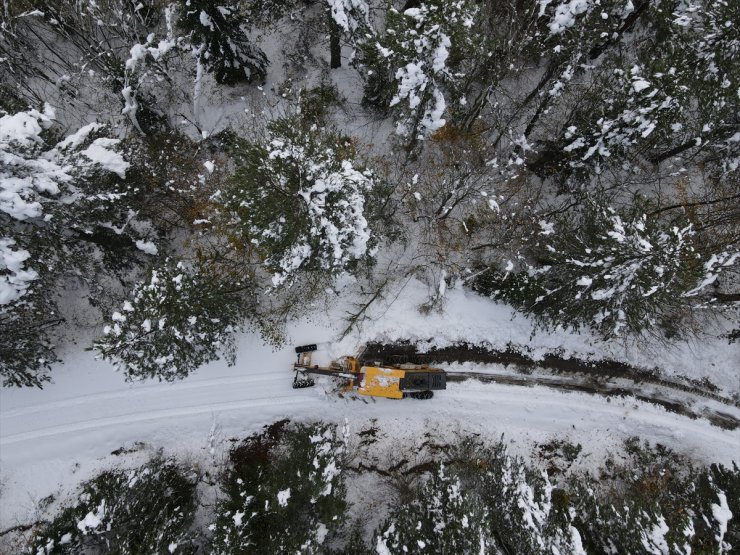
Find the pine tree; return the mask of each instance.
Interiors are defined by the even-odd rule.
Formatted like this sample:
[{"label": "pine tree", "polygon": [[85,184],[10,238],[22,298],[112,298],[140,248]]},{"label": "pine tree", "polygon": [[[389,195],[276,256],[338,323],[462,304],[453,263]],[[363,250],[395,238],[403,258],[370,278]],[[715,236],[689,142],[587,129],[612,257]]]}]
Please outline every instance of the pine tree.
[{"label": "pine tree", "polygon": [[104,335],[93,344],[103,359],[113,362],[129,379],[156,378],[170,381],[184,377],[204,364],[216,360],[223,354],[231,365],[235,359],[234,332],[242,326],[247,308],[244,295],[250,288],[248,283],[235,280],[227,281],[215,274],[187,267],[183,262],[174,263],[168,260],[163,266],[151,270],[145,280],[137,284],[121,310],[113,313],[103,331]]},{"label": "pine tree", "polygon": [[261,144],[238,140],[232,150],[237,167],[229,186],[220,199],[226,212],[229,232],[237,235],[242,243],[257,249],[262,255],[274,286],[292,283],[299,273],[312,272],[332,276],[348,271],[372,255],[374,241],[365,214],[365,196],[374,187],[376,180],[371,171],[362,168],[355,159],[356,154],[352,141],[341,134],[293,119],[279,119],[268,125],[269,138]]},{"label": "pine tree", "polygon": [[135,555],[146,553],[161,555],[196,553],[193,537],[189,530],[196,510],[196,481],[192,472],[171,460],[155,458],[139,468],[127,471],[123,470],[108,471],[83,484],[74,504],[62,510],[60,514],[34,534],[32,541],[34,555],[54,555],[88,553],[116,553],[122,555]]},{"label": "pine tree", "polygon": [[[13,250],[13,245],[9,239],[0,239],[0,272],[5,271],[10,272],[3,275],[0,288],[5,296],[10,290],[23,294],[19,300],[12,301],[6,296],[0,303],[0,374],[3,386],[28,387],[42,387],[50,378],[48,372],[52,364],[58,360],[53,343],[47,333],[48,329],[57,325],[61,321],[55,313],[55,307],[43,293],[49,285],[45,275],[40,276],[33,270],[18,269],[17,260],[30,254],[25,250]],[[10,250],[11,260],[6,256]],[[23,278],[34,278],[19,280],[19,275]]]},{"label": "pine tree", "polygon": [[417,499],[409,504],[398,504],[389,517],[378,529],[375,534],[375,551],[380,554],[413,553],[452,553],[469,554],[483,552],[492,547],[493,542],[486,524],[487,518],[486,510],[476,497],[463,490],[460,480],[450,469],[441,464],[436,467],[428,481],[423,486]]},{"label": "pine tree", "polygon": [[683,223],[665,224],[647,214],[648,206],[639,204],[620,212],[588,198],[574,216],[562,218],[558,225],[541,221],[542,230],[538,235],[533,250],[540,263],[517,273],[480,278],[479,288],[493,292],[494,296],[505,299],[549,323],[576,327],[589,326],[608,337],[628,332],[640,332],[658,325],[662,316],[689,304],[685,296],[699,281],[702,275],[701,256],[694,250],[692,225]]},{"label": "pine tree", "polygon": [[253,437],[234,449],[231,454],[232,466],[225,474],[222,487],[226,496],[216,507],[216,522],[210,527],[213,532],[212,553],[220,555],[239,554],[290,553],[311,554],[320,552],[328,537],[343,521],[346,509],[343,463],[346,439],[334,426],[322,424],[310,425],[293,425],[284,429],[274,424],[265,435]]},{"label": "pine tree", "polygon": [[724,157],[729,154],[726,141],[732,133],[732,90],[740,75],[731,60],[737,41],[733,27],[725,24],[731,17],[731,8],[723,1],[706,6],[702,11],[674,9],[665,3],[650,7],[647,17],[654,38],[636,49],[634,57],[612,54],[606,56],[602,62],[604,71],[597,71],[596,85],[569,117],[562,141],[572,167],[594,164],[599,171],[602,165],[617,165],[624,159],[635,159],[639,154],[655,164],[685,152],[711,151]]},{"label": "pine tree", "polygon": [[477,491],[487,511],[488,519],[487,524],[497,547],[504,552],[537,554],[542,555],[553,553],[580,553],[581,541],[578,532],[572,528],[567,502],[552,485],[546,473],[527,465],[521,458],[510,455],[502,442],[491,446],[480,446],[475,454],[478,469],[468,479],[467,485]]},{"label": "pine tree", "polygon": [[215,3],[208,0],[181,0],[180,13],[177,26],[189,34],[189,39],[200,62],[209,73],[213,73],[217,83],[232,85],[242,81],[263,83],[269,62],[263,51],[249,41],[246,30],[247,22],[242,14],[239,2],[229,1]]},{"label": "pine tree", "polygon": [[369,103],[394,109],[397,134],[408,139],[413,143],[427,134],[432,133],[446,124],[445,113],[456,106],[465,104],[465,68],[462,61],[476,56],[480,51],[479,36],[471,31],[478,13],[472,2],[465,0],[452,1],[430,0],[399,13],[391,4],[386,12],[386,25],[383,35],[377,34],[359,40],[360,52],[359,63],[366,78],[365,99]]},{"label": "pine tree", "polygon": [[[120,140],[104,137],[105,127],[96,123],[87,125],[60,141],[54,138],[54,111],[48,104],[43,111],[32,109],[0,117],[0,273],[0,326],[0,372],[4,385],[40,385],[48,378],[45,369],[56,360],[49,334],[50,328],[61,321],[56,308],[54,290],[63,275],[91,276],[100,269],[95,254],[115,250],[123,244],[118,263],[136,256],[136,242],[145,245],[143,235],[126,225],[131,219],[128,192],[122,181],[129,164],[118,151]],[[111,229],[122,229],[117,235]]]},{"label": "pine tree", "polygon": [[709,536],[709,544],[715,543],[721,551],[731,552],[740,545],[740,469],[734,461],[731,468],[716,464],[712,464],[706,471],[702,472],[696,481],[696,494],[700,508],[696,513],[709,528],[705,537]]},{"label": "pine tree", "polygon": [[[537,107],[524,123],[524,135],[533,146],[527,165],[541,177],[562,173],[565,178],[574,173],[580,176],[630,167],[639,168],[646,161],[656,164],[678,157],[692,157],[700,153],[710,167],[720,167],[724,171],[737,166],[737,150],[730,139],[736,131],[733,115],[734,94],[740,74],[732,60],[738,42],[736,26],[729,23],[737,16],[737,7],[731,2],[702,2],[700,6],[678,6],[673,1],[635,2],[581,0],[573,2],[549,2],[540,6],[539,21],[544,30],[536,41],[538,54],[547,65],[543,79],[515,110],[524,113],[528,103]],[[645,40],[634,40],[638,32]]]},{"label": "pine tree", "polygon": [[730,553],[740,527],[730,516],[738,504],[733,496],[740,486],[740,473],[736,467],[729,469],[720,465],[713,465],[708,468],[696,468],[690,463],[664,447],[641,445],[636,439],[626,441],[627,451],[631,456],[626,463],[607,465],[608,471],[602,471],[600,480],[588,475],[575,478],[569,486],[569,495],[573,508],[573,524],[581,533],[587,552],[702,553]]}]

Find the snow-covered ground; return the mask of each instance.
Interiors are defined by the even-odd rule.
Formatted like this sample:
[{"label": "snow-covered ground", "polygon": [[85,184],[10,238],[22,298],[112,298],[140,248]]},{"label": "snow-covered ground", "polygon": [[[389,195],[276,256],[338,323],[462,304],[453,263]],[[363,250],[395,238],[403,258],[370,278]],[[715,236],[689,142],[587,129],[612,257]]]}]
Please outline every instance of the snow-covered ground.
[{"label": "snow-covered ground", "polygon": [[[636,436],[671,447],[697,461],[729,463],[740,460],[740,430],[725,431],[701,419],[693,420],[630,398],[606,398],[580,393],[565,393],[544,387],[521,387],[470,382],[452,384],[430,401],[370,399],[337,396],[320,387],[293,391],[291,384],[292,345],[274,352],[252,333],[241,335],[236,366],[214,363],[177,383],[125,383],[112,366],[96,360],[91,352],[69,348],[64,363],[53,369],[54,382],[41,390],[3,390],[0,395],[0,529],[36,520],[40,500],[52,495],[59,501],[80,481],[111,465],[131,464],[132,458],[110,454],[141,441],[145,452],[160,449],[206,462],[228,450],[228,439],[247,435],[278,419],[345,421],[357,432],[374,418],[387,435],[419,435],[426,430],[448,438],[467,430],[494,439],[504,435],[516,451],[529,452],[534,444],[560,437],[584,445],[584,460],[596,466],[628,437]],[[363,341],[378,339],[435,339],[439,345],[461,341],[538,346],[533,352],[564,347],[566,353],[625,359],[616,348],[610,351],[591,337],[561,332],[556,336],[539,334],[530,340],[531,324],[501,306],[455,288],[448,290],[444,312],[420,316],[417,308],[427,291],[413,281],[387,306],[379,305],[370,321],[338,343],[334,341],[343,325],[336,315],[323,314],[290,326],[288,332],[292,344],[320,342],[324,358],[353,353]],[[677,374],[714,364],[707,376],[725,376],[724,388],[731,389],[736,378],[737,352],[717,347],[701,354],[669,348],[656,360],[631,350],[629,359],[673,369]]]},{"label": "snow-covered ground", "polygon": [[[63,361],[52,370],[53,381],[42,389],[0,389],[0,531],[34,522],[56,508],[80,482],[111,466],[135,465],[159,449],[206,466],[222,461],[232,438],[242,438],[279,419],[346,421],[354,432],[377,425],[389,451],[397,444],[407,446],[427,433],[449,440],[471,432],[496,441],[503,436],[514,452],[529,456],[535,445],[560,438],[584,446],[577,464],[596,469],[608,455],[620,452],[625,439],[634,436],[666,445],[698,462],[740,462],[740,430],[726,431],[702,419],[691,419],[635,399],[564,392],[541,386],[528,387],[476,382],[452,383],[430,401],[370,399],[331,393],[328,381],[310,389],[292,390],[293,345],[320,342],[325,360],[356,352],[365,341],[413,341],[423,348],[451,346],[461,342],[502,350],[513,347],[538,360],[550,353],[592,361],[617,360],[673,378],[706,379],[720,388],[724,396],[740,398],[740,347],[721,336],[728,331],[722,322],[713,322],[697,340],[668,342],[650,341],[606,342],[586,331],[579,333],[567,330],[536,331],[531,320],[505,305],[442,282],[429,287],[414,278],[399,280],[368,311],[358,328],[339,340],[345,323],[340,319],[360,297],[350,282],[340,294],[336,305],[330,312],[313,307],[312,317],[288,326],[289,344],[274,351],[252,332],[240,334],[236,366],[214,362],[178,383],[127,383],[111,365],[94,359],[88,338],[62,348]],[[191,89],[187,71],[182,96],[169,104],[169,116],[189,137],[206,137],[230,126],[260,134],[265,120],[290,109],[281,92],[288,79],[296,78],[292,92],[330,79],[345,100],[333,118],[338,128],[365,143],[373,143],[373,156],[391,155],[394,126],[389,119],[376,119],[361,107],[362,79],[349,64],[350,49],[345,46],[343,69],[288,71],[284,53],[296,38],[290,27],[265,34],[264,49],[273,63],[264,87],[236,87],[226,90],[199,82]],[[89,120],[90,115],[60,110],[60,121],[73,130]],[[532,68],[530,82],[517,78],[510,85],[532,91],[545,68]],[[121,121],[117,97],[111,106],[94,115],[101,121]],[[463,370],[504,374],[505,368],[466,365]],[[419,309],[432,295],[439,295],[437,307],[421,315]],[[324,42],[311,50],[315,58],[324,59],[329,50]],[[559,18],[554,34],[573,24],[573,20]],[[727,406],[727,412],[740,419],[740,408]],[[153,243],[138,244],[146,252],[155,252]]]},{"label": "snow-covered ground", "polygon": [[343,354],[360,340],[376,340],[387,341],[406,340],[419,342],[421,347],[445,347],[463,342],[482,345],[495,349],[504,350],[510,347],[524,352],[536,361],[549,353],[557,353],[564,358],[577,357],[584,360],[615,360],[649,370],[657,369],[665,376],[686,377],[699,380],[705,377],[730,395],[740,393],[740,345],[729,343],[721,334],[727,332],[717,322],[696,340],[659,341],[655,339],[616,341],[605,341],[584,330],[577,332],[560,329],[549,332],[534,329],[533,321],[507,305],[480,296],[462,287],[446,288],[441,303],[442,310],[433,310],[423,317],[419,316],[419,307],[435,292],[413,278],[371,307],[368,319],[363,322],[360,334],[350,335],[337,345],[333,355]]}]

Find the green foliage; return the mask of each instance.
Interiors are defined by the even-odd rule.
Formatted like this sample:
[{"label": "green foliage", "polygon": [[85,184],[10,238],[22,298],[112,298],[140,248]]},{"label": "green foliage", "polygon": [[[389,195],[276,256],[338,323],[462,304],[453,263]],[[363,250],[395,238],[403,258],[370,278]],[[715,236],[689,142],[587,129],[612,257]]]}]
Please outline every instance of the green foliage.
[{"label": "green foliage", "polygon": [[[697,480],[696,490],[703,508],[702,514],[711,514],[717,524],[709,532],[710,539],[706,543],[712,545],[711,537],[713,533],[716,542],[717,536],[722,535],[721,539],[718,543],[727,544],[729,550],[740,545],[740,496],[740,469],[734,461],[732,469],[716,464],[712,464],[707,471],[701,472]],[[717,520],[718,515],[728,517],[728,509],[732,516],[725,531]]]},{"label": "green foliage", "polygon": [[209,73],[213,73],[217,83],[231,85],[242,81],[253,82],[264,82],[269,62],[263,51],[249,41],[245,28],[247,21],[240,12],[238,1],[213,3],[209,0],[181,0],[181,5],[178,26],[190,34],[190,40],[200,61]]},{"label": "green foliage", "polygon": [[253,436],[231,451],[231,466],[225,473],[221,482],[225,498],[218,503],[216,523],[210,527],[213,531],[212,550],[213,554],[320,553],[328,536],[334,532],[344,519],[346,508],[343,463],[346,440],[339,436],[335,427],[323,424],[309,425],[288,425],[285,421],[273,425],[262,435]]},{"label": "green foliage", "polygon": [[453,449],[449,466],[435,466],[432,476],[420,489],[411,503],[395,505],[388,520],[375,532],[378,553],[388,554],[405,553],[523,553],[544,555],[577,552],[581,542],[578,534],[571,529],[567,501],[555,493],[547,475],[527,466],[522,459],[509,455],[503,442],[488,446],[467,437]]},{"label": "green foliage", "polygon": [[436,466],[431,477],[417,492],[410,503],[394,503],[388,518],[376,531],[373,545],[378,553],[385,555],[409,553],[520,553],[547,555],[554,553],[729,553],[740,528],[735,519],[726,520],[738,503],[735,493],[740,485],[740,470],[715,465],[697,470],[687,461],[661,446],[652,447],[631,442],[626,446],[630,457],[620,465],[609,461],[599,477],[579,474],[564,481],[561,488],[555,489],[546,475],[519,458],[509,455],[503,443],[484,445],[476,440],[465,439],[449,453],[450,461],[447,466]]},{"label": "green foliage", "polygon": [[659,445],[654,448],[632,440],[627,446],[631,457],[624,463],[607,465],[599,480],[589,476],[577,477],[570,486],[570,501],[578,510],[574,523],[583,538],[583,543],[589,553],[625,552],[714,553],[728,553],[731,549],[731,538],[736,538],[740,527],[735,519],[726,522],[728,503],[737,507],[737,502],[729,499],[740,485],[740,472],[736,466],[731,470],[725,467],[713,465],[709,468],[697,469],[676,454]]},{"label": "green foliage", "polygon": [[548,324],[579,327],[588,325],[605,336],[617,336],[625,331],[639,332],[657,325],[659,316],[688,305],[685,295],[698,283],[702,275],[701,257],[694,249],[692,240],[694,233],[691,225],[673,223],[666,225],[656,217],[647,215],[650,206],[639,204],[620,213],[587,198],[575,216],[562,218],[557,225],[542,222],[543,229],[532,248],[533,253],[540,261],[540,266],[527,268],[519,273],[488,276],[479,281],[479,288],[507,301],[536,316]]},{"label": "green foliage", "polygon": [[544,281],[537,272],[521,272],[502,274],[492,269],[479,275],[474,282],[474,289],[482,294],[503,299],[515,306],[526,311],[542,298],[546,292]]},{"label": "green foliage", "polygon": [[184,377],[202,365],[217,359],[224,353],[229,363],[233,364],[235,357],[233,334],[242,324],[248,312],[244,294],[249,287],[249,283],[236,280],[227,282],[219,276],[204,270],[190,269],[180,262],[176,264],[167,261],[164,266],[150,271],[146,279],[135,287],[129,301],[125,302],[121,312],[114,312],[109,323],[104,329],[104,336],[93,344],[103,358],[116,364],[125,374],[128,379],[156,378],[170,381]]},{"label": "green foliage", "polygon": [[23,298],[23,302],[17,303],[13,307],[0,309],[0,374],[3,386],[26,387],[40,387],[51,378],[48,374],[51,364],[58,360],[51,340],[45,330],[59,323],[59,318],[55,316],[53,306],[48,306],[45,296],[39,293],[40,285],[36,280],[33,291]]},{"label": "green foliage", "polygon": [[115,470],[106,472],[83,484],[75,503],[67,508],[35,534],[32,541],[32,554],[37,555],[100,553],[123,555],[138,555],[143,553],[161,555],[195,553],[192,535],[188,531],[193,519],[196,507],[196,481],[190,471],[170,460],[156,458],[139,468],[129,471]]},{"label": "green foliage", "polygon": [[608,64],[611,69],[606,75],[599,76],[593,90],[584,95],[582,104],[572,116],[561,140],[563,157],[571,168],[593,165],[595,173],[601,173],[606,165],[617,164],[626,159],[634,159],[636,154],[669,144],[674,133],[671,127],[678,122],[682,108],[672,88],[674,83],[670,74],[660,74],[661,80],[654,79],[643,66],[634,64],[630,68],[620,69],[620,59],[615,59]]},{"label": "green foliage", "polygon": [[462,490],[460,479],[442,465],[438,465],[419,493],[418,497],[413,503],[395,506],[389,517],[380,527],[376,533],[376,549],[378,553],[457,553],[464,554],[486,552],[493,544],[487,525],[487,512],[480,500],[470,493]]},{"label": "green foliage", "polygon": [[365,195],[374,186],[375,178],[371,172],[360,167],[355,158],[354,145],[348,137],[313,125],[308,126],[296,119],[280,119],[269,123],[269,139],[259,144],[238,140],[231,153],[238,167],[222,198],[228,216],[229,226],[242,244],[254,246],[261,254],[275,286],[292,283],[298,272],[312,272],[331,277],[346,271],[351,271],[373,254],[373,239],[365,215]]},{"label": "green foliage", "polygon": [[332,83],[322,83],[316,87],[303,91],[300,96],[299,106],[301,115],[304,121],[310,124],[313,123],[320,125],[326,123],[329,107],[340,103],[341,98],[338,90]]},{"label": "green foliage", "polygon": [[109,275],[138,261],[142,254],[135,244],[146,237],[137,224],[144,222],[135,218],[136,196],[123,179],[130,163],[120,153],[120,140],[106,137],[108,129],[99,123],[89,124],[61,141],[54,135],[54,109],[46,105],[43,111],[31,109],[0,117],[0,338],[0,371],[4,385],[40,385],[47,379],[45,370],[56,358],[50,333],[52,328],[62,321],[56,305],[57,288],[73,280],[88,287],[91,304],[100,299],[101,275]]},{"label": "green foliage", "polygon": [[[568,3],[550,3],[542,9],[540,54],[553,50],[557,52],[550,62],[551,77],[543,82],[536,116],[528,123],[525,135],[537,137],[536,158],[529,165],[542,175],[543,171],[568,173],[575,168],[598,174],[645,158],[656,164],[679,154],[708,150],[721,155],[708,157],[713,166],[717,161],[725,170],[738,165],[730,161],[738,155],[729,140],[735,132],[734,106],[740,73],[734,60],[739,44],[737,25],[730,24],[739,14],[733,2],[702,2],[697,9],[667,0],[634,3],[628,11],[620,0],[581,3],[576,13],[570,13]],[[561,127],[557,134],[539,120],[540,116]],[[644,39],[634,40],[633,30],[639,30]]]},{"label": "green foliage", "polygon": [[384,32],[360,41],[358,62],[366,79],[364,102],[384,108],[394,108],[398,134],[415,140],[417,134],[432,133],[446,123],[443,115],[447,109],[454,112],[466,104],[466,94],[470,92],[471,75],[481,63],[481,55],[485,35],[473,31],[478,11],[472,2],[465,0],[448,1],[430,0],[422,3],[417,7],[400,12],[389,2],[386,12],[386,26]]},{"label": "green foliage", "polygon": [[664,91],[680,106],[671,122],[671,133],[666,133],[663,142],[659,144],[659,151],[670,151],[669,146],[679,147],[688,144],[694,149],[705,148],[720,152],[730,150],[727,141],[734,132],[736,91],[740,83],[740,69],[736,61],[740,40],[740,36],[736,20],[740,12],[735,3],[722,0],[715,2],[703,2],[698,11],[682,5],[675,8],[672,3],[665,1],[649,5],[649,18],[654,30],[649,40],[640,44],[639,57],[655,90]]},{"label": "green foliage", "polygon": [[225,555],[274,553],[366,555],[520,553],[529,555],[633,553],[730,554],[740,539],[740,468],[717,465],[698,467],[664,446],[641,443],[636,437],[625,442],[625,452],[607,460],[596,475],[580,472],[560,477],[556,488],[546,473],[524,459],[510,454],[503,442],[486,443],[468,436],[444,450],[445,461],[429,460],[417,467],[419,479],[405,481],[411,487],[405,499],[391,499],[368,545],[363,539],[363,527],[378,508],[360,505],[360,519],[347,528],[343,526],[348,512],[346,481],[348,430],[325,424],[292,424],[285,419],[235,445],[229,453],[228,465],[220,477],[220,490],[207,540],[203,530],[190,532],[197,503],[195,474],[172,461],[156,458],[133,471],[110,470],[83,484],[75,502],[33,534],[30,551],[35,555],[90,553],[137,554],[194,553],[208,541],[208,553]]}]

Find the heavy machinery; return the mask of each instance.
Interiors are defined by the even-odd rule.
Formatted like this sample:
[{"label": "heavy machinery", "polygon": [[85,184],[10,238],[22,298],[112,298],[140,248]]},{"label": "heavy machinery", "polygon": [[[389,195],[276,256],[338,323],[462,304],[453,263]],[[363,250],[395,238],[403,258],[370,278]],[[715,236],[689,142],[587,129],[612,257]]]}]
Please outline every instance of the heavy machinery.
[{"label": "heavy machinery", "polygon": [[326,367],[311,364],[312,353],[318,349],[316,344],[296,347],[297,361],[294,365],[295,374],[293,388],[302,388],[314,386],[315,382],[311,375],[322,375],[335,377],[345,380],[347,390],[354,391],[361,395],[394,399],[409,397],[420,399],[429,399],[433,397],[433,391],[446,389],[446,374],[444,370],[423,365],[409,364],[388,365],[380,363],[362,364],[358,358],[346,356],[332,362]]}]

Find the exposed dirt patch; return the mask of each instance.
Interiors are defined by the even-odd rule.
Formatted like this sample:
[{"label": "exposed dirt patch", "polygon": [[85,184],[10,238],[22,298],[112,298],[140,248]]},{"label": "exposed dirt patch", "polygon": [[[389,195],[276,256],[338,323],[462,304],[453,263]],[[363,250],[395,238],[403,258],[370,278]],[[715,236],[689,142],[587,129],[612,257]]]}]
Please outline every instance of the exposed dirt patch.
[{"label": "exposed dirt patch", "polygon": [[132,446],[129,447],[123,446],[111,452],[111,455],[115,456],[119,456],[124,454],[128,454],[140,451],[146,448],[147,444],[143,442],[134,442]]},{"label": "exposed dirt patch", "polygon": [[285,427],[289,424],[290,420],[286,419],[274,423],[266,427],[262,433],[251,436],[232,448],[229,454],[229,459],[235,468],[257,465],[264,465],[269,463],[270,453],[282,436]]}]

